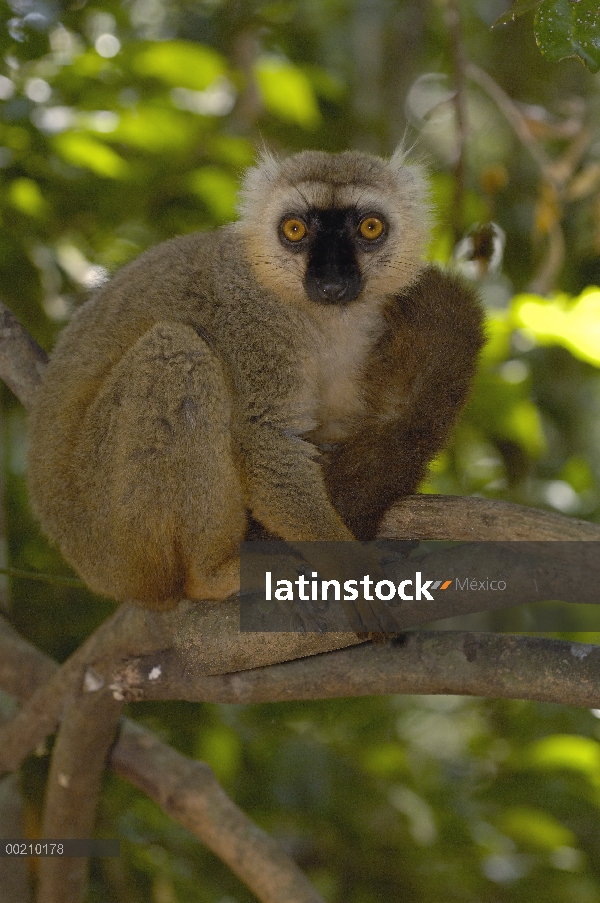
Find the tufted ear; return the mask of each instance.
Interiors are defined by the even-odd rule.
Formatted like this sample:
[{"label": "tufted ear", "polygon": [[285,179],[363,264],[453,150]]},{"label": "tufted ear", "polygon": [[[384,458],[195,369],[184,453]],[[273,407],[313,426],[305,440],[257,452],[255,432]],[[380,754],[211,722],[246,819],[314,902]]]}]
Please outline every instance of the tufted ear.
[{"label": "tufted ear", "polygon": [[405,136],[404,136],[399,143],[390,157],[388,163],[389,167],[397,171],[405,165],[409,151],[407,150]]}]

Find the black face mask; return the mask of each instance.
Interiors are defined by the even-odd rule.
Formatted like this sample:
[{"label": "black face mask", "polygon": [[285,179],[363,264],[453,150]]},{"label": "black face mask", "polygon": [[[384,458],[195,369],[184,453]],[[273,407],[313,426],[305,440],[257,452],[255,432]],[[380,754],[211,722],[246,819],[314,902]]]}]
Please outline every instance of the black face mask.
[{"label": "black face mask", "polygon": [[353,210],[323,210],[309,211],[308,224],[309,229],[308,236],[307,264],[304,279],[304,287],[309,298],[316,302],[326,304],[347,304],[356,299],[363,288],[363,281],[356,250],[357,213]]}]

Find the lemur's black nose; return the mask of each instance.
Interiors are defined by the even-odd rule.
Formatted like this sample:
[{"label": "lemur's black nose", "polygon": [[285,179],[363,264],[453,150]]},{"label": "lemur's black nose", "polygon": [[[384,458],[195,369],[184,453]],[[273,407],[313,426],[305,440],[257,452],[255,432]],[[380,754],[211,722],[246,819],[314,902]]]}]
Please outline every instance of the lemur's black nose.
[{"label": "lemur's black nose", "polygon": [[323,283],[318,286],[318,290],[322,294],[324,301],[333,304],[343,302],[348,293],[348,282],[335,282],[331,281]]}]

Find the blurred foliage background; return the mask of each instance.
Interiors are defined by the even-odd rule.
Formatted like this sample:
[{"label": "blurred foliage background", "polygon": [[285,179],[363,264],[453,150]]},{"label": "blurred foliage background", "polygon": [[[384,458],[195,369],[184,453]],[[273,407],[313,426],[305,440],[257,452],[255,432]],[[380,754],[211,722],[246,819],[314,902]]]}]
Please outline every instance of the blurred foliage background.
[{"label": "blurred foliage background", "polygon": [[[533,12],[492,28],[509,4],[505,0],[245,0],[11,0],[0,9],[0,296],[49,351],[60,329],[94,286],[150,245],[175,234],[213,228],[233,218],[240,175],[262,142],[282,154],[308,147],[337,151],[350,147],[387,154],[401,141],[430,168],[436,223],[430,257],[472,270],[462,238],[474,224],[494,219],[506,237],[503,267],[480,275],[490,319],[488,344],[471,401],[449,448],[435,463],[422,491],[486,495],[600,521],[600,289],[600,164],[600,81],[575,58],[549,63],[534,44]],[[600,901],[600,713],[521,702],[398,697],[250,707],[139,705],[130,712],[183,752],[207,760],[238,804],[285,845],[331,903],[470,901]],[[122,838],[122,857],[95,864],[89,900],[100,903],[245,903],[253,898],[215,859],[132,788],[109,775],[100,813],[99,833]],[[25,636],[62,661],[112,609],[112,603],[75,588],[16,579],[2,586],[2,607]],[[23,410],[4,387],[1,400],[4,495],[4,562],[27,571],[68,574],[66,566],[40,535],[28,508],[24,478],[27,425]],[[29,759],[23,779],[29,833],[36,836],[48,756]]]}]

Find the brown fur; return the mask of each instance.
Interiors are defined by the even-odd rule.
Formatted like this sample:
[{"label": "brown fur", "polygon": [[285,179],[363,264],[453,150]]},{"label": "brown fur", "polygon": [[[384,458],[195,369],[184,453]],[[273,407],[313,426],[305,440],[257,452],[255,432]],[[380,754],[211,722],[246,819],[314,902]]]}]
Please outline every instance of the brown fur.
[{"label": "brown fur", "polygon": [[[414,491],[431,459],[442,446],[466,396],[482,340],[481,309],[472,292],[460,280],[420,263],[427,232],[427,210],[420,173],[395,156],[389,162],[358,153],[335,155],[305,152],[281,163],[267,156],[249,173],[242,194],[242,221],[213,233],[184,236],[155,247],[122,270],[77,312],[56,346],[32,415],[29,480],[32,504],[47,533],[91,587],[101,593],[155,608],[171,607],[183,593],[192,598],[224,598],[239,585],[238,550],[250,517],[289,542],[371,538],[384,511],[398,496]],[[302,257],[286,252],[276,234],[281,215],[310,203],[363,205],[383,211],[390,225],[386,243],[360,260],[366,283],[360,298],[344,307],[314,304],[302,290]]]}]

